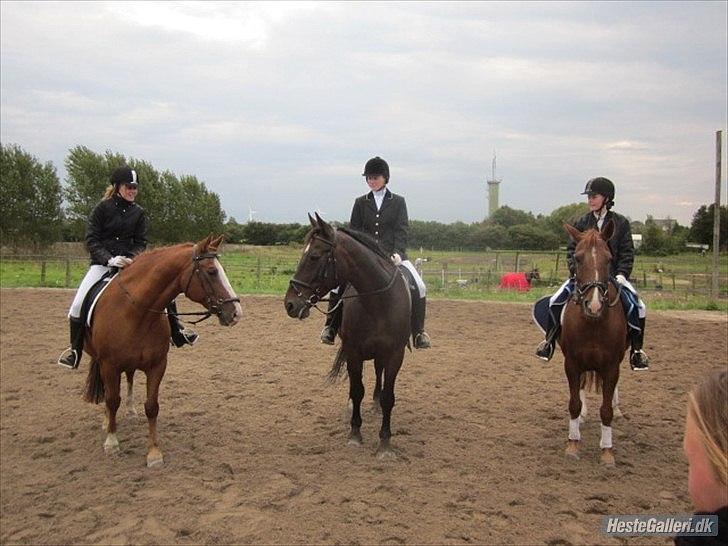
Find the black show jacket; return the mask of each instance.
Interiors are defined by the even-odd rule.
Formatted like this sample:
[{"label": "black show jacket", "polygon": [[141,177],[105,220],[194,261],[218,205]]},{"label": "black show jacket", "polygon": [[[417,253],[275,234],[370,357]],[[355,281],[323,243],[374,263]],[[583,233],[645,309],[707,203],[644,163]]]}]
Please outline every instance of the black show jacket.
[{"label": "black show jacket", "polygon": [[392,193],[387,189],[380,209],[378,211],[372,191],[356,199],[351,213],[350,228],[367,233],[376,239],[387,253],[398,253],[403,261],[407,259],[406,253],[408,229],[408,214],[405,200],[402,196]]}]

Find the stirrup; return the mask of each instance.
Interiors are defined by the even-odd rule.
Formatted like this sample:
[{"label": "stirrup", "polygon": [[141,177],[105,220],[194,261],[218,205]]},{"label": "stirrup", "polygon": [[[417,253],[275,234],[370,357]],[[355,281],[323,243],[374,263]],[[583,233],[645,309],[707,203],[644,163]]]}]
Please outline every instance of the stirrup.
[{"label": "stirrup", "polygon": [[329,345],[335,345],[336,332],[333,327],[329,326],[325,326],[320,335],[320,339],[322,343]]},{"label": "stirrup", "polygon": [[535,356],[540,359],[546,362],[550,361],[552,359],[555,349],[555,344],[547,340],[543,340],[536,349]]},{"label": "stirrup", "polygon": [[630,366],[633,371],[645,371],[649,370],[649,359],[644,351],[640,349],[633,352],[630,356]]},{"label": "stirrup", "polygon": [[69,348],[61,353],[57,361],[57,364],[62,367],[72,370],[77,369],[80,359],[78,353],[75,349]]},{"label": "stirrup", "polygon": [[429,335],[423,331],[415,335],[414,342],[414,347],[417,349],[426,349],[431,348],[431,341]]},{"label": "stirrup", "polygon": [[187,344],[194,345],[200,336],[193,330],[184,330],[184,329],[171,335],[171,340],[175,347],[179,348]]}]

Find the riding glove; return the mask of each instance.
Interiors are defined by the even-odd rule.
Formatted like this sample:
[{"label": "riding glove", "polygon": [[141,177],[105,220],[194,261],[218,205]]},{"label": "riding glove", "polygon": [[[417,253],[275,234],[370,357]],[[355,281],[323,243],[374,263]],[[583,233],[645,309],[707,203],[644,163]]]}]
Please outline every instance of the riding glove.
[{"label": "riding glove", "polygon": [[131,259],[124,256],[118,255],[110,258],[107,264],[110,267],[123,268],[128,265],[132,263]]}]

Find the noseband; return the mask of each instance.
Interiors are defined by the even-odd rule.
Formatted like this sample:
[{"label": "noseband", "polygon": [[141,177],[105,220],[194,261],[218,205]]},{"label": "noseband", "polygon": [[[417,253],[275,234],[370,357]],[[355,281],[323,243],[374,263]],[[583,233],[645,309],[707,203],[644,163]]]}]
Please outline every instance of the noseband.
[{"label": "noseband", "polygon": [[622,287],[618,282],[618,291],[616,297],[612,302],[608,302],[608,291],[609,286],[607,282],[598,281],[594,281],[582,284],[577,281],[575,284],[575,291],[572,298],[575,303],[581,305],[582,311],[587,317],[596,318],[601,315],[601,311],[595,314],[588,309],[586,296],[589,291],[593,289],[597,289],[599,294],[598,298],[601,306],[607,303],[609,307],[613,307],[619,301]]}]

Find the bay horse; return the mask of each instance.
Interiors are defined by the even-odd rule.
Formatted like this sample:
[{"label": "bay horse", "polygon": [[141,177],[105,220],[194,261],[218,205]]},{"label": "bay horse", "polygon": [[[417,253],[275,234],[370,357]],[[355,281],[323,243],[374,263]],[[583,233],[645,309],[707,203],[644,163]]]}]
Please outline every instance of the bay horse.
[{"label": "bay horse", "polygon": [[580,389],[594,387],[602,392],[602,403],[600,408],[601,426],[601,461],[609,467],[615,464],[613,449],[611,424],[614,416],[613,404],[617,399],[616,392],[621,363],[628,347],[627,324],[619,292],[609,277],[611,253],[606,242],[614,235],[614,224],[610,219],[602,232],[592,229],[582,232],[567,223],[564,227],[576,243],[574,254],[576,269],[574,294],[564,307],[559,343],[565,359],[565,370],[570,390],[569,409],[570,416],[569,439],[566,450],[567,456],[578,458],[580,438],[579,426],[582,409]]},{"label": "bay horse", "polygon": [[344,302],[342,322],[339,333],[342,342],[328,377],[335,378],[346,363],[349,380],[349,397],[352,403],[351,427],[347,443],[358,446],[362,445],[361,424],[361,404],[365,390],[362,380],[363,362],[373,359],[376,377],[374,399],[379,401],[382,417],[377,458],[397,458],[390,445],[391,429],[390,425],[391,413],[395,403],[395,381],[403,361],[405,349],[409,344],[411,303],[409,289],[403,276],[374,239],[363,233],[343,228],[335,229],[316,214],[315,220],[309,215],[311,229],[305,238],[302,256],[285,296],[284,305],[289,317],[303,319],[309,316],[310,308],[332,289],[347,281],[348,285],[340,301]]},{"label": "bay horse", "polygon": [[91,357],[84,398],[87,402],[94,403],[105,401],[105,427],[107,434],[103,449],[108,453],[119,452],[116,416],[120,403],[120,380],[122,372],[126,374],[128,385],[127,405],[133,404],[133,377],[136,369],[146,373],[146,401],[144,406],[149,426],[149,440],[146,460],[149,467],[163,463],[163,456],[158,446],[157,427],[159,387],[166,369],[170,340],[170,326],[164,308],[181,293],[194,302],[202,304],[207,310],[205,318],[215,314],[221,325],[231,326],[237,323],[242,314],[239,299],[233,291],[216,253],[223,236],[216,238],[209,236],[196,244],[188,243],[143,252],[113,278],[96,304],[93,314],[91,327],[86,329],[85,350]]}]

